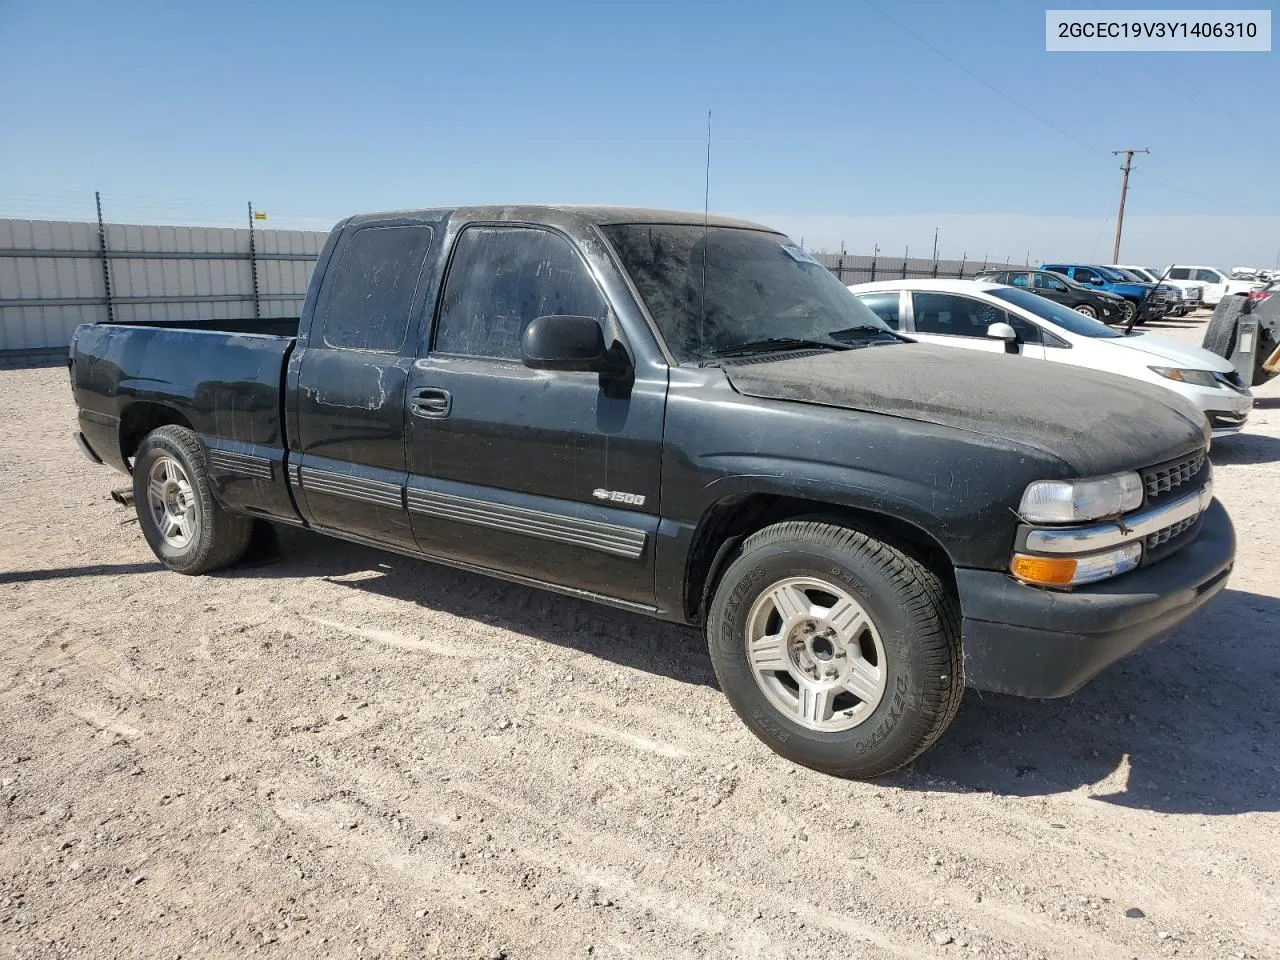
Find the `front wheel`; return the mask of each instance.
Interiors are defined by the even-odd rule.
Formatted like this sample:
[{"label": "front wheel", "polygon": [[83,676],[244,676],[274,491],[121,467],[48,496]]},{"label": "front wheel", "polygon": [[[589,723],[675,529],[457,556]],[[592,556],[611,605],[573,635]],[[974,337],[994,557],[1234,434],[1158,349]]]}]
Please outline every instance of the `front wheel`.
[{"label": "front wheel", "polygon": [[795,762],[841,777],[866,778],[883,775],[913,760],[943,733],[958,709],[963,692],[959,615],[955,601],[934,572],[897,549],[851,529],[823,522],[791,521],[769,527],[748,538],[716,588],[707,619],[708,648],[722,690],[746,726],[774,751]]},{"label": "front wheel", "polygon": [[1128,325],[1131,322],[1137,311],[1136,305],[1129,301],[1125,301],[1121,306],[1121,323]]},{"label": "front wheel", "polygon": [[1091,319],[1097,319],[1097,312],[1095,308],[1087,304],[1080,304],[1074,308],[1075,311]]},{"label": "front wheel", "polygon": [[214,499],[203,445],[190,429],[170,424],[154,430],[140,444],[133,465],[134,503],[141,529],[156,557],[170,569],[183,574],[201,574],[227,566],[239,560],[248,548],[254,526],[251,518],[227,513]]}]

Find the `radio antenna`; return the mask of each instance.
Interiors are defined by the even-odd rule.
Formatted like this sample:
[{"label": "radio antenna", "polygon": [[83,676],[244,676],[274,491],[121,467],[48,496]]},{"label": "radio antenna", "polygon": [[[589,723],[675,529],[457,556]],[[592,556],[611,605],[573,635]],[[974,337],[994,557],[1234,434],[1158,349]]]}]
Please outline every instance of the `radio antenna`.
[{"label": "radio antenna", "polygon": [[708,108],[707,117],[706,156],[705,167],[704,194],[704,237],[702,247],[702,276],[701,309],[699,323],[699,352],[704,364],[706,360],[705,345],[706,291],[707,281],[707,250],[709,234],[709,192],[711,153],[711,110]]}]

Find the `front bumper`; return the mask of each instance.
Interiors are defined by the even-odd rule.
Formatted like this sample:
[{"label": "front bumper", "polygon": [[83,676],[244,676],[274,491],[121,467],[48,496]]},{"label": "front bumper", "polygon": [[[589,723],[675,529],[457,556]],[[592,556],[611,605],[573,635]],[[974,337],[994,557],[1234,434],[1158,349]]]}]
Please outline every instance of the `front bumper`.
[{"label": "front bumper", "polygon": [[963,618],[964,669],[967,684],[975,689],[1039,698],[1061,697],[1073,693],[1107,667],[1144,646],[1163,638],[1224,588],[1234,562],[1236,544],[1232,521],[1216,499],[1203,514],[1200,533],[1193,542],[1168,558],[1110,580],[1068,592],[1053,591],[1022,584],[1003,572],[961,568],[956,573]]}]

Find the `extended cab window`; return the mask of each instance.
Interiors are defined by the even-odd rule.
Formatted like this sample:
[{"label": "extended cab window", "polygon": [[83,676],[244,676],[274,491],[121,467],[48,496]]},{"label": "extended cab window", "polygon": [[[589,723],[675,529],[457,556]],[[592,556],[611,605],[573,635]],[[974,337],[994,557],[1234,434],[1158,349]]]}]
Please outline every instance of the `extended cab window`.
[{"label": "extended cab window", "polygon": [[1195,280],[1201,282],[1216,284],[1225,282],[1221,274],[1214,270],[1204,269],[1198,269],[1196,272]]},{"label": "extended cab window", "polygon": [[963,296],[943,293],[915,292],[914,297],[915,330],[921,333],[974,337],[985,337],[989,326],[996,322],[1008,322],[1006,312],[994,306]]},{"label": "extended cab window", "polygon": [[888,292],[859,294],[860,301],[880,318],[886,325],[895,330],[900,329],[900,292],[895,290]]},{"label": "extended cab window", "polygon": [[424,261],[433,237],[432,228],[424,226],[395,226],[391,227],[368,227],[355,231],[346,242],[336,270],[324,281],[328,291],[323,320],[323,339],[329,347],[393,353],[400,349],[406,338],[410,309]]},{"label": "extended cab window", "polygon": [[435,350],[446,353],[504,359],[519,359],[523,330],[535,318],[550,315],[588,316],[603,320],[608,314],[607,303],[582,259],[564,237],[547,230],[528,227],[474,226],[466,228],[457,239],[443,294],[435,338]]},{"label": "extended cab window", "polygon": [[1190,279],[1190,272],[1189,268],[1175,268],[1170,271],[1169,276],[1170,279],[1179,280],[1186,280]]}]

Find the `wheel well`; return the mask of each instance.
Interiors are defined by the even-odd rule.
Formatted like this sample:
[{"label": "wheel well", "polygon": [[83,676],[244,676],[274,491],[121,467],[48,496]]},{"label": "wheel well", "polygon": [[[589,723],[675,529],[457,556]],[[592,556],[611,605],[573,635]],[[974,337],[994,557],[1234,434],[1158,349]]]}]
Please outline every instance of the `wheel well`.
[{"label": "wheel well", "polygon": [[713,505],[702,520],[694,537],[686,572],[685,613],[692,622],[703,622],[706,608],[720,576],[737,554],[742,541],[764,527],[798,518],[824,520],[853,528],[894,546],[918,560],[940,577],[944,585],[955,595],[956,591],[954,567],[944,548],[929,534],[913,524],[895,517],[856,508],[802,499],[760,494],[728,498]]},{"label": "wheel well", "polygon": [[122,458],[127,462],[135,454],[140,443],[151,431],[166,425],[178,425],[190,428],[191,424],[187,418],[176,409],[162,404],[147,402],[135,402],[126,407],[121,417],[119,437]]}]

